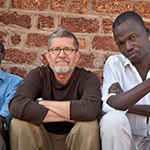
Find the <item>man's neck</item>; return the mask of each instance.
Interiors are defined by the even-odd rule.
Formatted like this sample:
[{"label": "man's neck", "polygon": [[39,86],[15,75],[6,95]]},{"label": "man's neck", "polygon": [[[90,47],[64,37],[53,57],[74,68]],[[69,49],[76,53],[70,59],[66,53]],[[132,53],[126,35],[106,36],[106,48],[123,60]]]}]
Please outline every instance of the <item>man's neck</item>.
[{"label": "man's neck", "polygon": [[67,83],[69,80],[73,72],[73,70],[71,70],[71,71],[65,74],[59,74],[54,72],[56,79],[62,84],[67,84]]},{"label": "man's neck", "polygon": [[136,68],[138,71],[140,75],[143,80],[143,81],[147,79],[146,78],[147,74],[150,69],[150,54],[149,54],[145,57],[146,58],[141,61],[142,62],[137,63],[133,63],[133,64]]}]

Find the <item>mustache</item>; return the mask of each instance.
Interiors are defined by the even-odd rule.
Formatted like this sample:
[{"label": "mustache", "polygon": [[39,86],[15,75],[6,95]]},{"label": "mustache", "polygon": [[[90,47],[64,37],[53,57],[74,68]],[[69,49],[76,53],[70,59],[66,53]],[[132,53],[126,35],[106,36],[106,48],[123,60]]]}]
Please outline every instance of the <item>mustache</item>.
[{"label": "mustache", "polygon": [[69,63],[69,60],[66,58],[64,58],[62,59],[59,58],[55,60],[55,63],[58,63],[60,61],[65,61]]}]

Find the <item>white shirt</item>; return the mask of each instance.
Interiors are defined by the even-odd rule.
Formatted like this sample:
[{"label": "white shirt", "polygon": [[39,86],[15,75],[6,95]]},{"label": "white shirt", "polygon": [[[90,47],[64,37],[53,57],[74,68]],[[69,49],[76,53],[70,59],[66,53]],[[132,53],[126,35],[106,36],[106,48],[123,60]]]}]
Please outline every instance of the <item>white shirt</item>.
[{"label": "white shirt", "polygon": [[[125,92],[129,90],[137,85],[142,82],[143,82],[142,79],[137,70],[127,58],[125,58],[122,54],[118,55],[114,55],[109,57],[106,62],[104,68],[104,73],[103,75],[104,77],[102,89],[102,93],[103,107],[102,106],[103,111],[107,113],[107,112],[115,110],[115,109],[111,107],[106,103],[108,98],[113,94],[108,94],[108,88],[114,83],[118,81],[124,92]],[[148,124],[147,123],[147,117],[139,115],[131,114],[132,113],[127,113],[128,118],[131,126],[132,132],[134,135],[141,136],[148,136],[146,135],[150,133],[150,120]],[[140,100],[135,104],[137,105],[142,105],[140,104],[150,105],[150,93],[149,93],[146,95]],[[146,78],[149,78],[150,76],[150,69],[149,71]]]}]

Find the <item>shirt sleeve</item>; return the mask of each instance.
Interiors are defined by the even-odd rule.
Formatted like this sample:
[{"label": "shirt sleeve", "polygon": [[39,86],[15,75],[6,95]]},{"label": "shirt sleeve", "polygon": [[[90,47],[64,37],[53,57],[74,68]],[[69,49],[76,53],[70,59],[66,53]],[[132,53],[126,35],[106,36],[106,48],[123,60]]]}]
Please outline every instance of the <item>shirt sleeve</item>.
[{"label": "shirt sleeve", "polygon": [[70,116],[71,120],[82,121],[87,121],[94,120],[100,115],[101,111],[101,99],[100,86],[100,82],[98,78],[93,74],[92,74],[85,79],[84,80],[82,84],[83,87],[82,88],[83,91],[82,96],[80,100],[75,100],[71,101],[70,108]]},{"label": "shirt sleeve", "polygon": [[1,105],[0,113],[4,118],[5,116],[5,118],[7,122],[7,127],[8,129],[11,118],[9,114],[8,105],[10,101],[14,95],[18,86],[22,84],[23,80],[20,78],[15,78],[10,81],[12,82],[7,84],[9,84],[7,91],[9,91],[5,93],[7,93],[5,97],[4,98],[4,102],[2,106]]},{"label": "shirt sleeve", "polygon": [[115,110],[115,109],[108,105],[107,102],[108,98],[113,95],[117,95],[114,93],[109,94],[108,91],[109,87],[114,83],[119,81],[118,78],[116,68],[112,62],[111,63],[111,59],[108,58],[108,59],[105,64],[104,68],[103,77],[104,77],[103,79],[102,94],[102,99],[103,103],[102,110],[105,114],[106,113],[110,111]]},{"label": "shirt sleeve", "polygon": [[24,80],[23,84],[19,86],[14,96],[10,102],[9,105],[10,114],[11,116],[16,118],[22,120],[32,123],[36,125],[40,125],[46,114],[48,110],[48,109],[41,105],[40,105],[34,101],[37,99],[42,88],[42,83],[39,69],[35,69],[29,72]]}]

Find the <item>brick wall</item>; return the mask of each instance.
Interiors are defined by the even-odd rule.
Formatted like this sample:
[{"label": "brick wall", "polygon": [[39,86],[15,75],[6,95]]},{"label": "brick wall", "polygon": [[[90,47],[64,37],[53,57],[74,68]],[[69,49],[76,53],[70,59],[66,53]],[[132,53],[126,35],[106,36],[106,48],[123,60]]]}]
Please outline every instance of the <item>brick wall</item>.
[{"label": "brick wall", "polygon": [[95,73],[99,78],[102,83],[102,75],[104,64],[106,60],[110,55],[119,53],[117,47],[114,42],[111,29],[112,23],[118,14],[128,10],[133,10],[139,13],[143,18],[146,24],[146,25],[150,27],[150,0],[0,0],[0,39],[4,42],[6,50],[5,61],[2,62],[2,69],[8,72],[24,77],[28,71],[34,68],[39,65],[43,65],[47,64],[44,54],[47,48],[47,40],[50,34],[54,31],[60,28],[65,28],[73,32],[76,36],[78,38],[80,51],[82,52],[81,58],[77,66],[83,67]]}]

